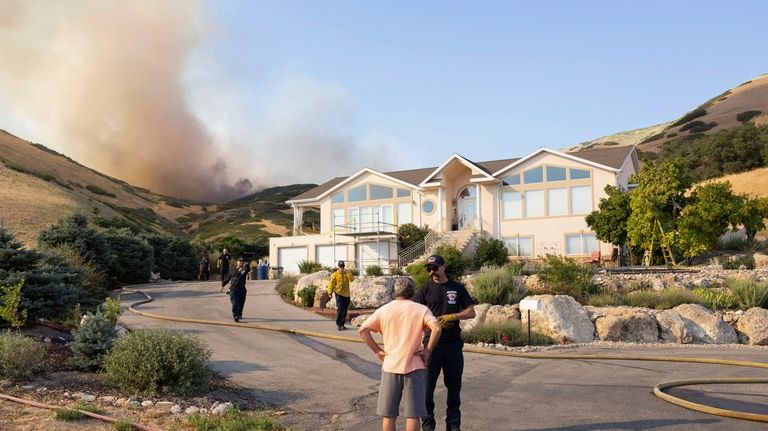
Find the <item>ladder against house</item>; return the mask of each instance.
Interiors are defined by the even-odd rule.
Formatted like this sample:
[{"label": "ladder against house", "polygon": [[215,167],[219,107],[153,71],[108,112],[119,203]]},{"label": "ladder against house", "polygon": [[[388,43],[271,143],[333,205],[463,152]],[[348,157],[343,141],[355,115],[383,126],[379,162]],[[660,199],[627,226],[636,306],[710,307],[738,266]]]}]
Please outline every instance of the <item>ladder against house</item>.
[{"label": "ladder against house", "polygon": [[466,249],[470,242],[478,232],[472,224],[459,230],[446,232],[439,234],[433,231],[428,234],[423,241],[416,243],[400,252],[398,256],[399,267],[402,268],[416,261],[425,260],[430,255],[434,253],[441,245],[452,245],[462,252]]}]

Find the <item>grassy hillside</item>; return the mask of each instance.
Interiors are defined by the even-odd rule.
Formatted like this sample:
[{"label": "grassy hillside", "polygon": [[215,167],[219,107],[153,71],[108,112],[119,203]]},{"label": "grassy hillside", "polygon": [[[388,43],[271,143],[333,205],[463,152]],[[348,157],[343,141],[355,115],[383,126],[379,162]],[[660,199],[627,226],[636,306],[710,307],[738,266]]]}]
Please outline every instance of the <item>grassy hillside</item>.
[{"label": "grassy hillside", "polygon": [[[292,226],[292,213],[284,201],[315,186],[307,184],[271,188],[222,205],[192,201],[161,195],[98,172],[44,146],[26,141],[0,129],[0,224],[14,233],[19,240],[31,247],[35,246],[39,231],[65,217],[77,212],[82,212],[92,219],[113,220],[138,229],[184,235],[203,241],[210,241],[226,233],[232,233],[249,242],[263,240],[267,237],[286,234]],[[309,214],[305,218],[311,227],[313,215]]]}]

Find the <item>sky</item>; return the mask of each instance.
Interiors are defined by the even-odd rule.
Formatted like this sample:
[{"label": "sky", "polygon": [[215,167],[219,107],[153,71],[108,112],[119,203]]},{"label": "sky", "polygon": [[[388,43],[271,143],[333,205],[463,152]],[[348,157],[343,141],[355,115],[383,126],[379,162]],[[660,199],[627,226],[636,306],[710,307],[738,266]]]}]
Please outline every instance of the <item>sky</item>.
[{"label": "sky", "polygon": [[268,186],[325,181],[367,167],[383,171],[438,166],[455,152],[476,161],[525,156],[539,147],[564,148],[609,134],[671,121],[721,92],[768,71],[768,32],[764,31],[768,1],[664,1],[628,2],[604,1],[480,1],[474,2],[185,0],[73,1],[58,9],[49,2],[0,0],[0,73],[0,127],[29,140],[39,142],[92,167],[135,183],[178,196],[224,200]]}]

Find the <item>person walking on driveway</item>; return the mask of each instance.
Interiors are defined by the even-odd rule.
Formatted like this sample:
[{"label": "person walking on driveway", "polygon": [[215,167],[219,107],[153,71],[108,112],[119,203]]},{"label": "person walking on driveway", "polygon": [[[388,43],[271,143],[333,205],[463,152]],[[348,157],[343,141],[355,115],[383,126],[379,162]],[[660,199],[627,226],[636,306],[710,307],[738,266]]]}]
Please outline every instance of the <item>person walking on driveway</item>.
[{"label": "person walking on driveway", "polygon": [[336,294],[337,315],[336,320],[337,329],[340,331],[347,329],[344,325],[347,315],[348,308],[350,303],[350,284],[354,279],[354,275],[350,272],[345,270],[345,263],[343,260],[338,262],[338,267],[331,276],[327,289],[329,296]]},{"label": "person walking on driveway", "polygon": [[208,257],[204,255],[201,259],[199,263],[199,269],[198,280],[203,280],[207,281],[210,277],[210,263]]},{"label": "person walking on driveway", "polygon": [[246,284],[246,280],[250,269],[243,257],[237,258],[236,269],[227,274],[227,275],[223,282],[222,289],[227,283],[231,283],[229,291],[231,304],[232,304],[232,313],[234,321],[238,322],[242,319],[242,315],[247,293]]},{"label": "person walking on driveway", "polygon": [[[406,419],[406,431],[418,431],[421,417],[426,415],[426,364],[439,339],[441,332],[440,324],[427,307],[412,301],[415,290],[413,280],[407,277],[398,277],[395,282],[395,299],[378,309],[360,326],[359,333],[361,337],[382,363],[382,370],[377,409],[377,414],[382,416],[382,431],[395,431],[396,420],[399,414],[399,407],[402,402]],[[372,337],[371,332],[382,333],[384,344],[383,350]],[[430,337],[426,347],[421,344],[425,328],[430,330]]]},{"label": "person walking on driveway", "polygon": [[414,301],[427,306],[442,326],[442,333],[428,363],[428,382],[426,398],[427,415],[422,418],[422,430],[427,431],[434,431],[436,426],[434,411],[434,392],[441,370],[447,390],[446,431],[460,431],[461,418],[460,397],[464,360],[462,351],[463,345],[460,335],[459,320],[475,318],[474,302],[464,285],[448,278],[445,273],[446,265],[445,260],[440,255],[431,255],[425,263],[432,279],[417,293]]},{"label": "person walking on driveway", "polygon": [[227,249],[225,247],[222,252],[217,261],[217,265],[220,270],[221,280],[221,285],[220,292],[223,292],[225,284],[225,279],[229,276],[230,270],[230,263],[231,257],[229,254]]}]

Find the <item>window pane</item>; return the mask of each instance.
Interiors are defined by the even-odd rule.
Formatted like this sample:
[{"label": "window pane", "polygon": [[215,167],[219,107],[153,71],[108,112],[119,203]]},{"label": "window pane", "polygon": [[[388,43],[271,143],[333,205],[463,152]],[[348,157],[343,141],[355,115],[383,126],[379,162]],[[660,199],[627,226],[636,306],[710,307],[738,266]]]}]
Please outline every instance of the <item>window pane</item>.
[{"label": "window pane", "polygon": [[571,187],[571,214],[589,214],[592,210],[592,190],[591,186],[579,186],[577,187]]},{"label": "window pane", "polygon": [[570,168],[570,179],[574,180],[577,179],[585,179],[590,178],[590,171],[588,170],[578,169],[574,168]]},{"label": "window pane", "polygon": [[394,220],[393,219],[393,209],[391,205],[385,205],[381,207],[381,222],[389,224],[393,224]]},{"label": "window pane", "polygon": [[518,239],[519,243],[519,252],[518,256],[533,256],[532,249],[532,237],[521,237]]},{"label": "window pane", "polygon": [[390,187],[386,187],[372,184],[370,187],[370,200],[381,199],[387,199],[393,197],[393,189]]},{"label": "window pane", "polygon": [[355,188],[348,191],[348,201],[351,202],[363,201],[367,199],[366,196],[366,188],[365,184]]},{"label": "window pane", "polygon": [[423,202],[422,207],[423,212],[427,214],[431,214],[435,209],[435,204],[432,200],[428,200]]},{"label": "window pane", "polygon": [[567,189],[563,188],[559,188],[557,189],[550,189],[547,191],[548,195],[548,214],[551,216],[567,215],[568,211],[567,206]]},{"label": "window pane", "polygon": [[407,203],[399,203],[397,208],[397,212],[398,224],[402,225],[403,224],[412,223],[412,218],[411,203],[409,202]]},{"label": "window pane", "polygon": [[344,194],[342,193],[338,193],[331,196],[331,203],[335,204],[338,203],[343,203],[344,201]]},{"label": "window pane", "polygon": [[508,255],[513,256],[518,256],[518,238],[509,238],[503,240],[506,247],[508,251]]},{"label": "window pane", "polygon": [[598,250],[596,236],[593,234],[583,234],[584,248],[584,253],[589,254]]},{"label": "window pane", "polygon": [[547,181],[564,181],[566,178],[566,168],[562,167],[547,166]]},{"label": "window pane", "polygon": [[582,240],[581,235],[566,235],[566,254],[582,254]]},{"label": "window pane", "polygon": [[543,182],[543,171],[542,167],[538,167],[524,172],[524,181],[526,184],[533,183],[538,183]]},{"label": "window pane", "polygon": [[334,229],[338,229],[344,225],[344,209],[342,208],[335,208],[337,209],[333,209],[332,213],[333,221],[332,219]]},{"label": "window pane", "polygon": [[506,185],[519,185],[520,183],[520,174],[515,174],[504,178],[503,180],[503,184]]},{"label": "window pane", "polygon": [[410,197],[411,195],[411,191],[408,189],[398,188],[397,192],[397,196],[398,198],[403,197]]},{"label": "window pane", "polygon": [[347,225],[350,231],[355,231],[359,230],[359,222],[360,224],[359,215],[359,208],[349,208],[348,213]]},{"label": "window pane", "polygon": [[502,193],[503,205],[503,219],[522,218],[522,201],[521,192],[507,191]]},{"label": "window pane", "polygon": [[525,203],[525,217],[541,217],[545,215],[545,210],[544,191],[542,190],[526,191],[524,195]]}]

